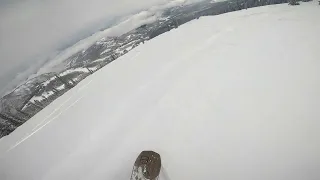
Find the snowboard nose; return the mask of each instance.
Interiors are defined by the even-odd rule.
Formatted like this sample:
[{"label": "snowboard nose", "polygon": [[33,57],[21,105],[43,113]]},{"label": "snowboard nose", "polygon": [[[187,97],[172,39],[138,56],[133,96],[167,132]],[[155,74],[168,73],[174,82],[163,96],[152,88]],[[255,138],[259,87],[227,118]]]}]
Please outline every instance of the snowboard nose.
[{"label": "snowboard nose", "polygon": [[161,158],[159,154],[153,151],[142,151],[139,155],[135,162],[133,171],[137,171],[132,173],[134,174],[139,174],[139,169],[141,168],[143,176],[146,179],[152,180],[156,180],[158,177],[160,173],[161,167]]}]

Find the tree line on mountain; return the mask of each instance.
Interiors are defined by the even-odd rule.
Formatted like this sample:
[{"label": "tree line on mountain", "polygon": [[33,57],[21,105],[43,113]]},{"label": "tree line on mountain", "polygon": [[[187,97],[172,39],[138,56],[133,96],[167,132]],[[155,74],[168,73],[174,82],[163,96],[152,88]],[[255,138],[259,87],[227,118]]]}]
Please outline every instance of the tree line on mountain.
[{"label": "tree line on mountain", "polygon": [[[42,84],[38,83],[36,86],[35,90],[30,94],[28,96],[21,105],[20,104],[17,108],[15,104],[7,105],[6,110],[2,110],[2,112],[0,112],[0,138],[9,134],[32,117],[34,115],[38,112],[40,111],[54,100],[60,96],[69,89],[73,88],[77,83],[78,82],[76,82],[70,78],[64,77],[57,74],[56,73],[55,78],[55,79],[61,82],[61,83],[65,85],[66,89],[61,91],[54,87],[51,87],[52,93],[52,97],[41,96],[43,100],[41,103],[39,100],[30,101],[33,97],[37,96],[43,92],[45,88]],[[25,110],[24,107],[25,107],[28,106],[29,111]],[[92,69],[89,74],[93,73]]]},{"label": "tree line on mountain", "polygon": [[[182,14],[181,16],[177,16],[171,19],[170,21],[166,22],[160,27],[154,30],[149,34],[149,38],[151,39],[172,29],[176,28],[181,25],[194,19],[197,19],[202,16],[208,16],[217,15],[234,11],[245,9],[262,6],[276,4],[280,4],[287,3],[290,5],[299,5],[299,0],[231,0],[229,1],[217,2],[212,6],[202,11],[199,11],[195,13],[187,14]],[[301,0],[304,2],[308,2],[313,0]],[[320,5],[320,0],[319,3]]]},{"label": "tree line on mountain", "polygon": [[[87,73],[71,74],[62,75],[58,74],[54,74],[54,79],[50,82],[56,82],[55,85],[44,85],[40,83],[36,83],[33,88],[31,93],[25,96],[27,98],[17,98],[17,101],[24,101],[21,103],[13,102],[9,103],[1,104],[4,108],[1,108],[0,115],[0,138],[9,134],[36,114],[53,101],[66,92],[77,85],[81,80],[85,78],[89,75],[100,69],[107,64],[118,58],[117,54],[112,54],[107,62],[102,62],[97,65],[99,66],[94,66],[94,68],[90,66],[86,67],[81,67],[87,69]],[[64,85],[63,89],[56,88],[57,82]],[[46,91],[50,91],[52,95],[46,96],[42,94]],[[40,100],[32,99],[37,96],[42,98],[40,102]],[[76,80],[73,79],[76,77]]]}]

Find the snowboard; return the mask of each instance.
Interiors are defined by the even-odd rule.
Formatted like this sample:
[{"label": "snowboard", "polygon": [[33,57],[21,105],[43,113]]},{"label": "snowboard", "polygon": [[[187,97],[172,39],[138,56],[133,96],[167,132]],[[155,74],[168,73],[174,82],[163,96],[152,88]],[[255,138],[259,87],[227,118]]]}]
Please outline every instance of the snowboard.
[{"label": "snowboard", "polygon": [[159,154],[153,151],[142,151],[137,158],[134,164],[130,180],[158,180],[161,168],[161,158]]}]

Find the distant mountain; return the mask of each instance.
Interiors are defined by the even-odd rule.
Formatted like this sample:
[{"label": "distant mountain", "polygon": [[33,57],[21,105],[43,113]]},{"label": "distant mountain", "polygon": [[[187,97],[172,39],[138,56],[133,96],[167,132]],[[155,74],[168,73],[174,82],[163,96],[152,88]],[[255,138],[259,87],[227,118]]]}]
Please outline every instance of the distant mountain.
[{"label": "distant mountain", "polygon": [[235,1],[237,0],[217,2],[209,0],[204,1],[187,5],[174,7],[166,9],[158,19],[154,22],[149,24],[145,24],[129,32],[117,37],[105,37],[97,41],[91,46],[76,53],[62,61],[57,67],[58,71],[40,75],[27,81],[0,99],[0,138],[10,133],[29,119],[57,98],[79,83],[83,79],[146,41],[151,39],[159,35],[201,16],[216,15],[232,11],[240,10],[246,8],[271,4],[286,3],[288,0],[251,0],[247,1],[243,0]]}]

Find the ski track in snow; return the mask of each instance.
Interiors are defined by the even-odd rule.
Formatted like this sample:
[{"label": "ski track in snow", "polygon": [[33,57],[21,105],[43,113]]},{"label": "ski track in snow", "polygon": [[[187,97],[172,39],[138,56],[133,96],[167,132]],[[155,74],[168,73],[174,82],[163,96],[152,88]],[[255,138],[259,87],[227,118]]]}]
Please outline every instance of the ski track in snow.
[{"label": "ski track in snow", "polygon": [[[8,148],[7,152],[13,149],[18,146],[18,145],[22,143],[34,134],[36,133],[52,121],[60,116],[63,112],[62,110],[61,112],[57,114],[57,115],[52,118],[50,118],[50,120],[42,122],[33,129],[33,132],[22,139],[9,149]],[[72,107],[73,106],[80,100],[83,98],[81,97],[77,99],[77,100],[67,107],[66,107],[65,111]]]},{"label": "ski track in snow", "polygon": [[[44,127],[42,126],[44,123],[47,124],[51,121],[57,117],[61,114],[62,114],[64,110],[62,110],[62,107],[70,101],[73,97],[73,95],[71,96],[65,101],[55,109],[54,109],[52,113],[51,113],[47,116],[45,117],[43,121],[42,121],[33,128],[32,131],[37,131],[41,129],[42,128],[38,128],[39,126]],[[89,81],[88,83],[83,86],[79,87],[78,92],[79,92],[87,87],[92,81]],[[67,109],[71,107],[77,102],[81,99],[83,98],[81,97],[74,101],[71,106],[66,107],[65,109]],[[53,115],[59,111],[62,111],[56,114],[58,115]],[[54,116],[54,118],[52,118],[50,117]],[[48,120],[46,119],[52,119],[50,120],[46,121]]]},{"label": "ski track in snow", "polygon": [[[20,140],[13,146],[8,149],[7,152],[10,151],[29,138],[34,134],[36,133],[52,121],[57,118],[65,111],[66,111],[73,106],[84,97],[80,97],[75,100],[72,104],[65,107],[63,106],[66,104],[74,97],[72,96],[70,96],[70,97],[55,109],[54,109],[52,113],[51,113],[42,120],[44,121],[42,121],[33,128],[31,133],[27,135]],[[87,87],[91,82],[90,80],[88,83],[83,86],[79,87],[78,92]],[[64,109],[61,108],[64,107]]]},{"label": "ski track in snow", "polygon": [[59,98],[11,134],[0,141],[0,179],[51,180],[61,179],[76,180],[80,179],[103,180],[107,179],[128,180],[136,157],[142,150],[153,150],[161,154],[163,167],[160,176],[160,180],[227,179],[247,180],[252,179],[298,180],[302,179],[315,180],[320,178],[318,169],[320,160],[319,127],[320,87],[318,70],[320,54],[318,50],[320,26],[319,19],[320,13],[315,1],[294,7],[285,5],[266,6],[210,17],[204,17],[190,22],[146,42],[82,81],[74,88]]}]

